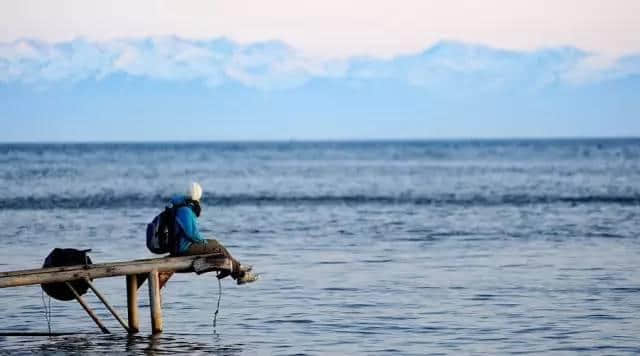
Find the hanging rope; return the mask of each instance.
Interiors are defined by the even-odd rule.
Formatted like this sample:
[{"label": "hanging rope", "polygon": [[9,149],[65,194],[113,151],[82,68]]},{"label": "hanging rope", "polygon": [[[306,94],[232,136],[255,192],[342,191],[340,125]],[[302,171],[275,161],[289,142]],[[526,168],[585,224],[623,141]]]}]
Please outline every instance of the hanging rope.
[{"label": "hanging rope", "polygon": [[49,336],[51,336],[52,331],[51,330],[51,298],[49,295],[48,300],[48,306],[45,301],[44,292],[45,291],[41,290],[41,297],[43,305],[44,311],[44,316],[47,323]]},{"label": "hanging rope", "polygon": [[213,331],[215,335],[216,331],[217,316],[219,312],[222,293],[221,283],[221,279],[218,279],[219,293],[216,310],[214,314],[213,323]]}]

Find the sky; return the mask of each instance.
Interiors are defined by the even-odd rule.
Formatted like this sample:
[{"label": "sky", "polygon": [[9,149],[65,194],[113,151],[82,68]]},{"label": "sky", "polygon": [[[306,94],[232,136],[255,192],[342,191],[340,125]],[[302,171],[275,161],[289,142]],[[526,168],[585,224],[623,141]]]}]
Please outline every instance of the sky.
[{"label": "sky", "polygon": [[249,140],[357,139],[640,136],[640,1],[509,0],[461,1],[239,1],[16,1],[0,0],[0,142],[75,141]]}]

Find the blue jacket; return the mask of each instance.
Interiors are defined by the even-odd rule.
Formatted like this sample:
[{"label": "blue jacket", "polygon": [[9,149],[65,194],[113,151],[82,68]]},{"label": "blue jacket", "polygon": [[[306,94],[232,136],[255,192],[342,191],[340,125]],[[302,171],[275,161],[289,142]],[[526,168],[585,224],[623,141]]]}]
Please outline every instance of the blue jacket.
[{"label": "blue jacket", "polygon": [[[201,243],[205,240],[201,236],[199,231],[197,217],[191,208],[187,206],[183,206],[177,210],[176,214],[175,235],[178,239],[178,253],[184,253],[194,243]],[[186,201],[184,196],[177,196],[171,199],[171,203],[175,205],[178,204],[182,204]]]}]

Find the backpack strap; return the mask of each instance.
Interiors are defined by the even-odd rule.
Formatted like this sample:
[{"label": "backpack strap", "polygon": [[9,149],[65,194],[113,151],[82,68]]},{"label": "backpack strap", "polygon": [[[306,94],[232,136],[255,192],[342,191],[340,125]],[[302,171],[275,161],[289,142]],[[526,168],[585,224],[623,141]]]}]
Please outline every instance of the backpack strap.
[{"label": "backpack strap", "polygon": [[169,234],[168,236],[169,248],[171,255],[178,255],[179,251],[179,238],[176,234],[177,215],[177,211],[181,208],[190,205],[186,202],[184,203],[176,204],[169,206],[165,207],[165,214],[167,214],[167,226]]}]

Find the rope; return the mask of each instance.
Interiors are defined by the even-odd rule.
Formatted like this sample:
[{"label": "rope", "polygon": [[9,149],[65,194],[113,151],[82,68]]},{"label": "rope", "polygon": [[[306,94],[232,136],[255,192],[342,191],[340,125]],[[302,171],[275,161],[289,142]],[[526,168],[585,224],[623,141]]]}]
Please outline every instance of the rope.
[{"label": "rope", "polygon": [[48,307],[45,301],[44,292],[45,291],[41,290],[41,297],[43,305],[44,311],[44,316],[47,323],[49,336],[51,336],[52,333],[51,328],[51,319],[52,321],[51,314],[51,298],[49,295],[48,302]]},{"label": "rope", "polygon": [[216,331],[217,316],[219,312],[220,307],[220,303],[222,294],[221,279],[218,279],[219,293],[218,299],[217,302],[217,306],[216,310],[214,314],[213,323],[213,331],[215,335]]}]

